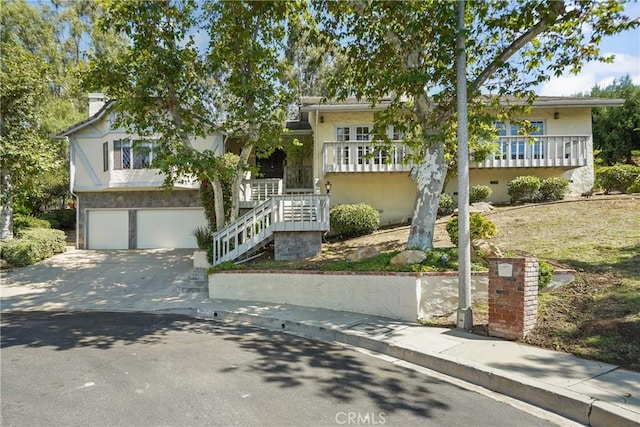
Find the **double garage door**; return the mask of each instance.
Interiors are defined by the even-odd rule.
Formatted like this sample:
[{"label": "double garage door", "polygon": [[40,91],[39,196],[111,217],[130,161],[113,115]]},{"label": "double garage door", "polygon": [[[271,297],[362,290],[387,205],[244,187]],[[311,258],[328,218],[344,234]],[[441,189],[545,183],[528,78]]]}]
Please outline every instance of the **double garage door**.
[{"label": "double garage door", "polygon": [[[157,248],[196,248],[197,246],[193,231],[197,227],[202,227],[207,225],[203,209],[141,209],[130,215],[130,210],[88,210],[86,219],[87,249],[128,249],[130,236],[134,239],[136,248],[140,249]],[[136,222],[130,225],[130,218]]]}]

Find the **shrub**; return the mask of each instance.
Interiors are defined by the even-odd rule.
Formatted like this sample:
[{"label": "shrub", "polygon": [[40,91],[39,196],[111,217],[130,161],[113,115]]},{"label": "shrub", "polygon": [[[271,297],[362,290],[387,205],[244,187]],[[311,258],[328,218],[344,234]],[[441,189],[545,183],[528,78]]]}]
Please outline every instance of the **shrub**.
[{"label": "shrub", "polygon": [[50,257],[57,253],[64,252],[65,244],[65,235],[63,231],[44,228],[34,228],[21,230],[20,236],[3,244],[1,257],[12,265],[17,267],[21,267],[33,264],[37,262]]},{"label": "shrub", "polygon": [[535,176],[519,176],[508,183],[508,193],[511,199],[511,203],[522,200],[527,201],[531,201],[535,200],[541,185],[541,182],[539,178]]},{"label": "shrub", "polygon": [[547,287],[553,278],[554,270],[553,266],[547,262],[539,258],[538,263],[538,289],[541,290]]},{"label": "shrub", "polygon": [[492,192],[491,188],[487,186],[483,185],[475,185],[469,188],[469,201],[471,204],[474,203],[486,201],[488,199]]},{"label": "shrub", "polygon": [[[497,228],[494,224],[479,213],[470,213],[470,234],[471,240],[478,239],[489,239],[497,234]],[[447,222],[446,229],[452,242],[457,246],[458,244],[458,217],[456,216]]]},{"label": "shrub", "polygon": [[378,211],[374,208],[364,203],[358,204],[347,204],[334,206],[330,211],[330,225],[332,234],[336,235],[340,235],[344,237],[352,237],[370,234],[378,229],[380,220]]},{"label": "shrub", "polygon": [[71,230],[75,228],[76,216],[76,209],[59,209],[47,212],[41,215],[41,218],[46,220],[50,222],[51,228],[55,228],[65,230]]},{"label": "shrub", "polygon": [[626,193],[630,194],[635,193],[640,193],[640,175],[634,182],[633,184],[626,189]]},{"label": "shrub", "polygon": [[569,181],[566,179],[558,177],[551,177],[546,179],[541,182],[539,192],[540,200],[545,201],[551,201],[562,200],[564,196],[568,191],[568,187]]},{"label": "shrub", "polygon": [[444,216],[449,215],[454,212],[455,208],[455,203],[452,196],[445,193],[441,193],[439,200],[437,216]]},{"label": "shrub", "polygon": [[208,227],[196,227],[191,234],[195,237],[198,249],[203,250],[208,250],[213,244],[212,237],[212,233]]},{"label": "shrub", "polygon": [[625,164],[599,168],[596,172],[596,180],[598,187],[604,190],[605,194],[616,191],[621,192],[626,192],[627,188],[633,185],[636,179],[640,178],[640,166],[639,166]]},{"label": "shrub", "polygon": [[19,234],[21,230],[31,228],[36,228],[45,229],[51,228],[50,222],[45,219],[40,219],[33,216],[18,214],[14,214],[13,219],[14,229],[14,233]]}]

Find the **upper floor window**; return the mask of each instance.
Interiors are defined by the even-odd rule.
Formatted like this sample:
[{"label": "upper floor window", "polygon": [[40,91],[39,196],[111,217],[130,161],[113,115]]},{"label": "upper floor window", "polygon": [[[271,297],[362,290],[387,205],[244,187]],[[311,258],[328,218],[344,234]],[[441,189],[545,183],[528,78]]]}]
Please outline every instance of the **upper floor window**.
[{"label": "upper floor window", "polygon": [[[542,159],[545,155],[545,142],[534,138],[533,142],[525,141],[524,131],[522,125],[513,123],[495,122],[495,126],[499,137],[510,137],[504,139],[500,142],[501,154],[502,159],[509,157],[513,160],[527,158]],[[528,131],[528,136],[532,137],[537,136],[541,136],[545,134],[545,122],[540,120],[529,121],[531,127]]]},{"label": "upper floor window", "polygon": [[[130,139],[114,140],[113,162],[115,170],[132,169],[146,169],[151,167],[151,163],[153,159],[153,149],[154,143],[150,141],[136,141],[133,145]],[[135,144],[135,148],[131,147]]]}]

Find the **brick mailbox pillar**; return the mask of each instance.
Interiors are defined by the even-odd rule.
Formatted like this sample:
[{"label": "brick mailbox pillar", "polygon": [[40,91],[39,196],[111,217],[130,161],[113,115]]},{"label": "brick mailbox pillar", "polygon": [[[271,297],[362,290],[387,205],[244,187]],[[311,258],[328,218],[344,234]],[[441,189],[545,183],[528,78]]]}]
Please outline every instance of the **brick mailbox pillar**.
[{"label": "brick mailbox pillar", "polygon": [[536,258],[489,258],[489,273],[488,296],[489,319],[488,330],[490,336],[498,337],[512,340],[524,338],[535,326],[537,320],[538,300],[538,262]]}]

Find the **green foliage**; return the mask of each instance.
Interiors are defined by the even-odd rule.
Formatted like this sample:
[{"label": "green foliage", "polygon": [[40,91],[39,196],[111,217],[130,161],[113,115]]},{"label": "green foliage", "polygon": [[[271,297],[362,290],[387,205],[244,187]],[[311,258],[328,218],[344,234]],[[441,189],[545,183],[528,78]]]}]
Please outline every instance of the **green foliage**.
[{"label": "green foliage", "polygon": [[469,188],[469,201],[471,204],[474,203],[486,201],[488,199],[492,192],[491,188],[487,186],[483,185],[475,185]]},{"label": "green foliage", "polygon": [[639,175],[631,186],[630,186],[626,189],[626,193],[631,194],[636,193],[640,193],[640,177]]},{"label": "green foliage", "polygon": [[600,188],[604,190],[606,194],[613,192],[626,192],[627,188],[633,185],[640,175],[640,166],[624,164],[625,165],[620,164],[614,166],[597,168],[596,173],[596,185]]},{"label": "green foliage", "polygon": [[241,264],[237,264],[233,261],[227,261],[214,266],[212,266],[209,270],[209,274],[212,274],[218,271],[242,270],[245,267]]},{"label": "green foliage", "polygon": [[[457,2],[395,2],[391,8],[387,2],[326,2],[319,15],[327,45],[347,57],[330,79],[328,98],[345,99],[352,96],[368,100],[373,107],[387,102],[390,106],[375,112],[375,135],[385,140],[386,129],[392,125],[405,133],[405,140],[415,151],[416,167],[412,175],[418,186],[419,197],[409,238],[412,246],[427,248],[432,246],[431,238],[438,206],[433,199],[435,189],[442,188],[447,170],[455,165],[456,154],[456,73],[456,30]],[[621,2],[573,2],[569,8],[564,2],[547,2],[543,5],[538,1],[512,2],[490,0],[466,3],[466,41],[469,124],[470,143],[495,139],[495,131],[490,128],[497,118],[504,120],[524,113],[534,98],[534,87],[554,76],[572,70],[579,70],[585,62],[608,60],[599,50],[598,45],[603,36],[638,27],[638,21],[627,17]],[[591,30],[588,35],[575,30],[588,21]],[[499,102],[503,96],[513,96],[519,101],[512,103]],[[425,31],[424,18],[429,17],[430,27]],[[480,96],[489,92],[494,97]]]},{"label": "green foliage", "polygon": [[640,86],[633,83],[629,75],[616,80],[606,88],[594,87],[591,92],[591,96],[607,98],[624,98],[624,104],[620,107],[604,107],[594,108],[592,112],[594,149],[597,150],[597,155],[604,164],[611,165],[618,163],[631,163],[633,150],[640,150],[640,132],[636,129],[640,128]]},{"label": "green foliage", "polygon": [[40,229],[51,228],[51,223],[46,219],[37,218],[33,216],[27,215],[15,214],[13,219],[14,223],[14,231],[16,235],[20,234],[21,230],[32,228],[36,228]]},{"label": "green foliage", "polygon": [[[385,271],[408,272],[422,272],[455,271],[458,269],[458,259],[457,248],[435,248],[424,252],[427,257],[422,263],[409,265],[392,265],[390,261],[399,251],[384,252],[375,257],[358,262],[348,262],[344,260],[329,263],[322,266],[322,271]],[[473,271],[486,271],[486,267],[473,263],[471,267]]]},{"label": "green foliage", "polygon": [[[117,124],[139,135],[162,135],[155,153],[154,166],[166,174],[165,186],[171,187],[178,178],[186,176],[209,180],[219,194],[214,194],[216,230],[237,218],[239,212],[238,189],[253,153],[259,158],[280,145],[288,106],[294,99],[287,80],[288,63],[282,56],[289,26],[297,22],[302,2],[198,2],[193,0],[164,2],[160,8],[156,2],[105,0],[102,4],[105,14],[100,23],[102,28],[130,37],[130,42],[123,51],[112,57],[94,55],[88,71],[84,76],[87,89],[106,92],[110,98],[119,100],[113,108],[118,112]],[[227,170],[225,164],[215,152],[194,150],[191,135],[205,137],[213,132],[222,132],[238,142],[239,151],[229,186],[219,184]],[[208,43],[204,49],[197,45],[195,37],[198,33],[207,35]],[[229,209],[224,209],[226,194],[231,202]]]},{"label": "green foliage", "polygon": [[52,228],[60,229],[65,230],[71,230],[75,228],[76,218],[76,209],[57,209],[59,210],[54,210],[41,214],[39,218],[46,220],[50,223]]},{"label": "green foliage", "polygon": [[37,262],[50,257],[55,254],[64,252],[65,246],[65,235],[63,231],[43,228],[23,229],[19,236],[7,242],[2,243],[1,250],[1,256],[10,264],[16,267],[22,267],[33,264]]},{"label": "green foliage", "polygon": [[209,227],[196,227],[192,233],[196,240],[197,245],[199,250],[208,250],[212,245],[212,235],[211,231]]},{"label": "green foliage", "polygon": [[551,201],[555,201],[563,199],[568,190],[569,181],[566,179],[558,177],[552,177],[542,180],[539,190],[539,199],[546,202]]},{"label": "green foliage", "polygon": [[511,198],[511,202],[524,201],[535,201],[541,185],[541,182],[539,178],[535,176],[519,176],[508,183],[508,188],[507,192]]},{"label": "green foliage", "polygon": [[438,216],[444,216],[449,215],[454,212],[456,206],[452,196],[446,193],[442,193],[439,198],[438,211]]},{"label": "green foliage", "polygon": [[538,259],[538,289],[541,290],[547,287],[551,282],[553,278],[554,273],[554,269],[552,265],[542,259]]},{"label": "green foliage", "polygon": [[349,204],[337,205],[331,208],[330,213],[330,226],[332,234],[344,237],[352,237],[370,234],[378,229],[380,220],[378,211],[374,208],[364,203],[358,204]]},{"label": "green foliage", "polygon": [[[489,239],[497,234],[497,227],[480,213],[471,213],[469,218],[470,222],[470,238],[473,242],[474,239]],[[456,216],[447,221],[446,230],[450,238],[451,242],[458,246],[458,217]]]}]

